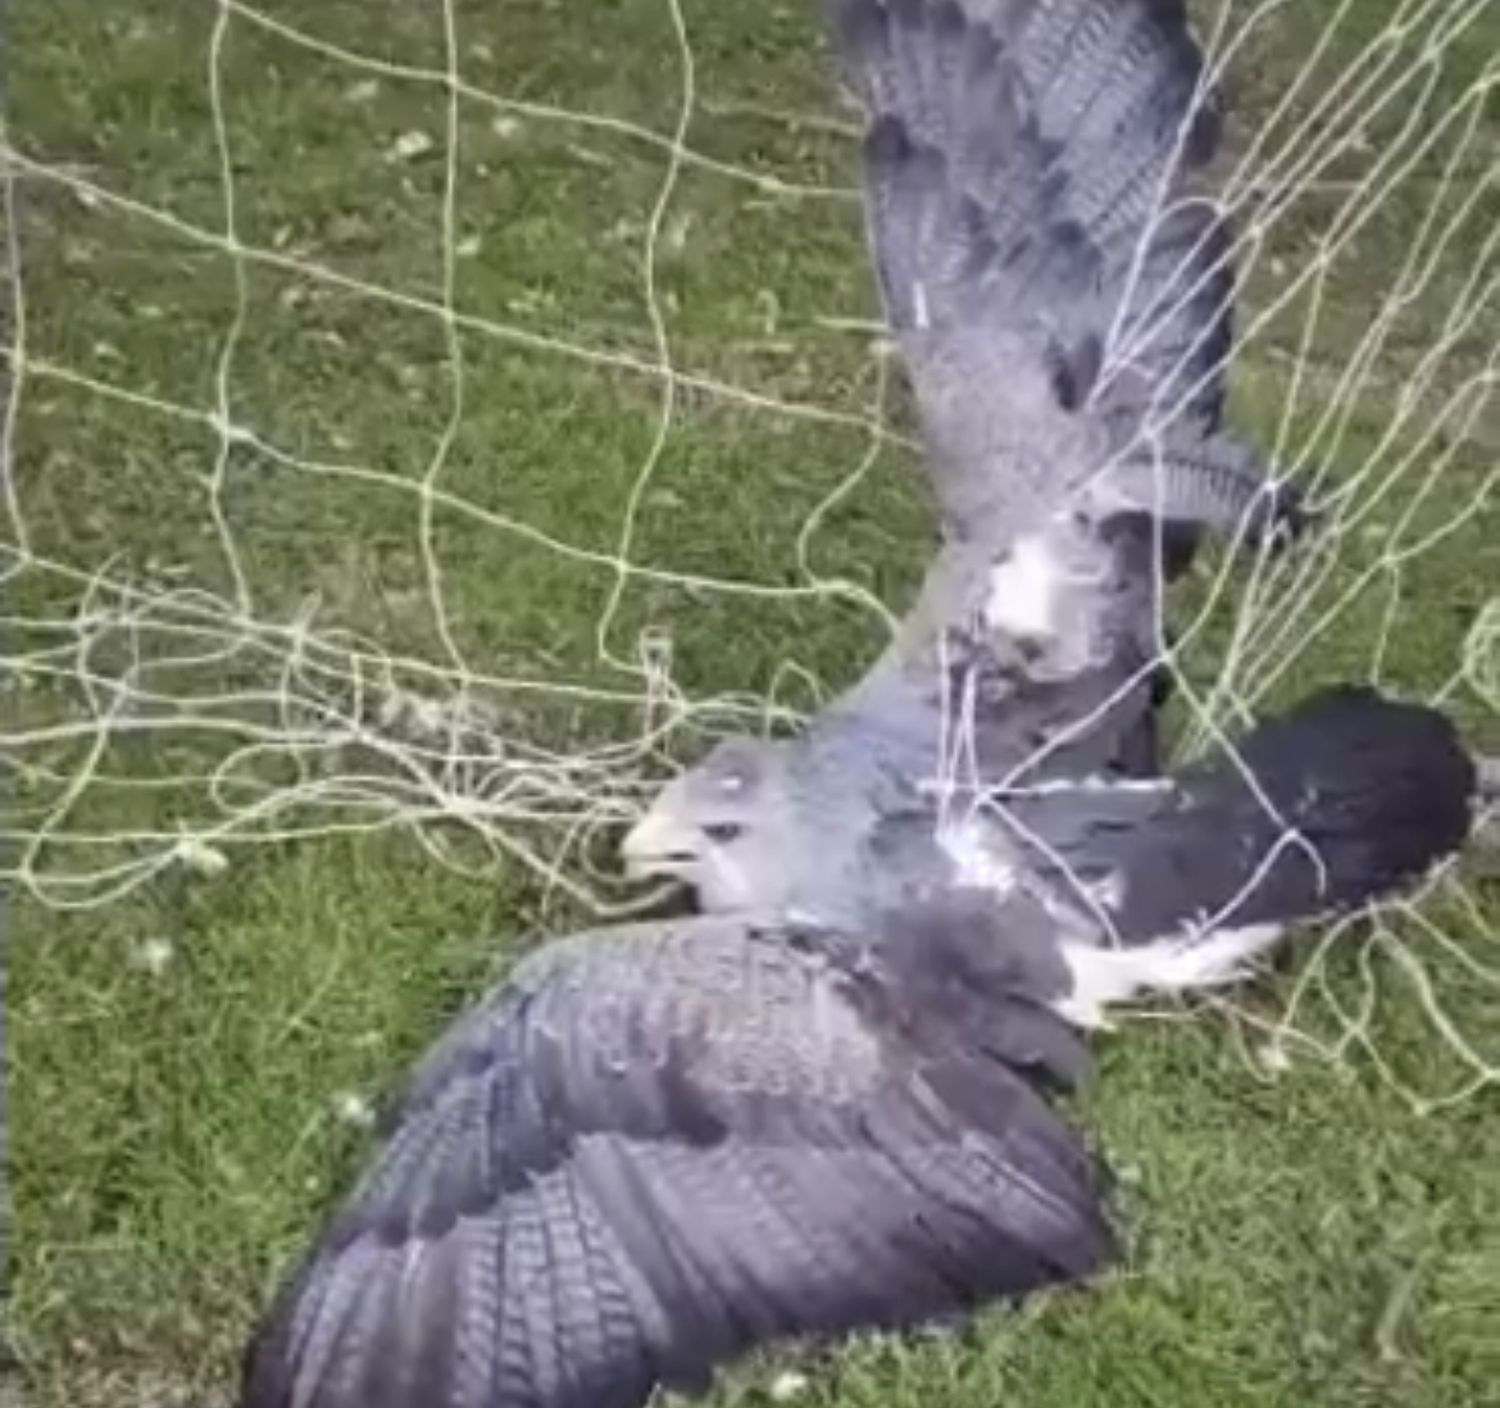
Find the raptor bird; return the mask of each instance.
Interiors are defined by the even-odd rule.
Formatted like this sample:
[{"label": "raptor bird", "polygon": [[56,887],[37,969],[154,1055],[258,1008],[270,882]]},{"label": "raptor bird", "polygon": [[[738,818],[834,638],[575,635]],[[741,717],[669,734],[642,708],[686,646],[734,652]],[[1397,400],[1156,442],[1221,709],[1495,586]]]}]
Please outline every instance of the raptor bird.
[{"label": "raptor bird", "polygon": [[1368,686],[1338,686],[1315,692],[1283,716],[1266,721],[1215,757],[1167,776],[1133,779],[1057,778],[1021,786],[955,788],[939,798],[907,799],[895,788],[867,814],[868,796],[850,800],[838,777],[826,778],[793,749],[730,741],[664,791],[647,819],[653,872],[674,875],[694,887],[706,909],[731,912],[752,902],[851,922],[912,895],[959,888],[986,893],[1007,906],[1024,894],[1033,942],[1054,945],[1070,973],[1068,1016],[1086,1026],[1104,1022],[1103,1006],[1149,991],[1191,991],[1235,980],[1292,925],[1354,910],[1414,883],[1466,844],[1481,789],[1473,758],[1441,711],[1389,699]]},{"label": "raptor bird", "polygon": [[[883,863],[907,877],[856,919],[746,910],[610,928],[552,943],[527,958],[422,1061],[370,1167],[284,1286],[247,1354],[241,1408],[638,1408],[660,1387],[703,1389],[717,1366],[769,1340],[918,1324],[1098,1273],[1114,1251],[1103,1168],[1046,1098],[1085,1074],[1080,1031],[1139,988],[1222,980],[1313,894],[1331,906],[1360,902],[1377,882],[1406,878],[1463,840],[1475,771],[1441,714],[1338,689],[1263,730],[1244,747],[1248,764],[1310,845],[1243,889],[1243,913],[1216,916],[1203,941],[1099,947],[1087,906],[1039,883],[931,883],[926,822],[885,833]],[[1264,834],[1261,801],[1223,764],[1188,773],[1167,786],[1109,791],[1110,806],[1079,827],[1064,789],[1035,791],[1029,805],[1065,814],[1058,864],[1087,860],[1114,922],[1130,936],[1160,933],[1191,904],[1216,904],[1255,865],[1223,838]]]},{"label": "raptor bird", "polygon": [[1157,776],[1152,670],[1163,547],[1180,568],[1202,529],[1268,532],[1300,515],[1219,423],[1229,298],[1219,217],[1182,186],[1213,149],[1215,118],[1178,0],[833,0],[840,53],[872,116],[865,154],[871,244],[882,293],[916,393],[944,527],[942,544],[904,631],[866,677],[793,742],[730,741],[665,790],[625,847],[636,866],[689,880],[709,913],[576,935],[528,955],[435,1046],[390,1114],[371,1164],[285,1282],[246,1353],[240,1408],[642,1408],[657,1387],[701,1390],[721,1363],[775,1339],[911,1325],[1096,1275],[1115,1253],[1104,1168],[1050,1101],[1086,1074],[1082,1032],[1139,990],[1222,983],[1292,919],[1355,906],[1422,873],[1468,834],[1475,768],[1443,715],[1356,687],[1323,691],[1202,766]]}]

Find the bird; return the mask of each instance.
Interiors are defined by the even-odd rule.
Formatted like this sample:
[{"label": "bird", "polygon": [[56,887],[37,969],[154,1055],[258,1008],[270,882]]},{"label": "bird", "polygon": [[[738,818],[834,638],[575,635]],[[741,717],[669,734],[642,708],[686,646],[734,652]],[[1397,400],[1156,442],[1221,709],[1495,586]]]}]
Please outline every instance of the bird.
[{"label": "bird", "polygon": [[1051,1004],[1065,983],[1057,964],[994,906],[951,893],[872,918],[858,929],[748,912],[626,924],[556,940],[522,958],[497,989],[477,1002],[418,1065],[364,1174],[285,1281],[244,1355],[239,1408],[641,1408],[658,1386],[696,1393],[745,1350],[777,1340],[920,1326],[975,1307],[1097,1278],[1117,1256],[1106,1166],[1050,1101],[1083,1078],[1088,1053]]},{"label": "bird", "polygon": [[[933,839],[927,819],[882,827],[877,863],[900,883],[869,886],[859,915],[737,908],[610,927],[555,940],[522,958],[423,1058],[383,1122],[382,1141],[356,1185],[287,1276],[246,1350],[238,1408],[642,1408],[657,1388],[703,1391],[719,1368],[759,1345],[867,1330],[949,1326],[956,1314],[1098,1279],[1120,1256],[1107,1162],[1054,1104],[1088,1075],[1087,1034],[1136,991],[1224,982],[1308,905],[1357,906],[1382,884],[1400,884],[1463,840],[1477,783],[1473,764],[1442,713],[1341,685],[1264,725],[1243,744],[1243,774],[1225,760],[1190,768],[1166,784],[1105,785],[1106,808],[1080,813],[1067,779],[1006,800],[1054,838],[1053,864],[1083,863],[1092,906],[1047,883],[1044,866],[1015,865],[1016,883],[994,883],[1016,856],[989,852],[955,876],[938,877],[920,853]],[[1201,907],[1202,932],[1110,948],[1089,926],[1101,906],[1127,939],[1159,931]],[[1306,846],[1258,858],[1275,810]]]},{"label": "bird", "polygon": [[[1262,537],[1295,530],[1301,509],[1222,428],[1217,366],[1227,325],[1210,206],[1152,215],[1146,195],[1207,158],[1214,132],[1179,0],[832,0],[834,32],[875,113],[865,143],[871,248],[930,448],[943,537],[914,610],[882,660],[798,740],[730,739],[664,790],[624,845],[633,864],[695,885],[703,913],[584,931],[528,953],[437,1042],[392,1104],[365,1170],[282,1282],[244,1353],[239,1408],[642,1408],[658,1388],[703,1391],[719,1369],[760,1344],[942,1322],[955,1313],[1097,1279],[1120,1255],[1107,1163],[1057,1101],[1088,1077],[1088,1033],[1139,992],[1227,982],[1296,918],[1355,906],[1424,872],[1468,834],[1474,765],[1445,715],[1356,685],[1323,690],[1202,764],[1162,775],[1155,759],[1151,662],[1160,575],[1248,514]],[[1115,334],[1149,325],[1163,340],[1114,359]],[[1176,272],[1203,257],[1206,282],[1182,290]],[[1165,397],[1181,414],[1153,425]]]}]

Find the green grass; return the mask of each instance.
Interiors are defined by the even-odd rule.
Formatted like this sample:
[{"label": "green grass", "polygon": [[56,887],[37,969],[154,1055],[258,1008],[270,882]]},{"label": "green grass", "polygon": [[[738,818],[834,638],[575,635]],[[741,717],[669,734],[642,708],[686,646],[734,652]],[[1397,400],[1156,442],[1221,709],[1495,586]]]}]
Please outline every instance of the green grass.
[{"label": "green grass", "polygon": [[[230,257],[208,74],[215,7],[53,0],[14,8],[9,136],[22,153],[192,226],[189,232],[35,174],[17,182],[30,358],[17,424],[17,492],[31,552],[86,572],[235,593],[206,478],[220,448],[208,413],[242,274],[246,312],[229,366],[232,416],[300,468],[244,442],[230,448],[220,499],[255,616],[285,622],[316,591],[319,619],[441,668],[415,496],[453,409],[442,299],[445,94],[439,86],[364,72],[235,17],[218,68],[240,243],[275,259]],[[235,849],[215,877],[172,868],[109,907],[60,913],[18,893],[9,945],[10,1338],[29,1400],[42,1408],[220,1402],[256,1307],[363,1152],[364,1134],[337,1113],[344,1096],[373,1099],[511,955],[580,918],[520,869],[462,877],[401,829]],[[879,1341],[808,1359],[806,1405],[882,1408],[1164,1408],[1246,1404],[1474,1406],[1500,1402],[1500,1108],[1493,1087],[1453,1109],[1417,1116],[1357,1049],[1338,1066],[1301,1059],[1279,1080],[1256,1075],[1226,1025],[1139,1024],[1103,1041],[1084,1113],[1122,1177],[1131,1245],[1126,1267],[1091,1294],[1055,1298],[954,1340]],[[465,401],[440,484],[486,512],[520,519],[585,555],[571,558],[447,507],[431,523],[454,643],[481,671],[635,688],[596,658],[596,628],[616,582],[607,557],[662,409],[660,379],[528,345],[526,335],[655,362],[639,254],[664,178],[663,150],[629,132],[510,114],[468,98],[460,103],[455,285]],[[676,365],[710,379],[859,419],[875,406],[876,379],[865,336],[828,322],[873,314],[855,210],[846,199],[777,195],[702,162],[684,165],[665,215],[655,291]],[[677,573],[797,586],[795,544],[806,515],[857,465],[870,440],[860,424],[783,416],[684,384],[660,463],[640,502],[633,560]],[[768,6],[688,5],[698,99],[688,145],[718,162],[816,187],[854,179],[806,0]],[[456,5],[465,76],[477,89],[672,131],[678,104],[670,10],[657,2],[464,4]],[[608,643],[625,655],[643,624],[672,626],[677,679],[691,691],[765,692],[792,663],[834,688],[868,660],[878,629],[848,602],[759,599],[637,577],[626,586]],[[1408,564],[1380,676],[1424,696],[1443,685],[1500,573],[1500,525],[1492,508]],[[812,565],[899,604],[921,566],[930,527],[907,452],[889,446],[810,540]],[[1332,276],[1293,427],[1304,440],[1436,190],[1426,170],[1391,201]],[[205,790],[182,782],[225,757],[214,734],[122,743],[66,820],[99,833],[204,820]],[[1493,198],[1460,231],[1342,431],[1335,475],[1359,471],[1478,257]],[[1440,484],[1399,529],[1422,472],[1409,475],[1345,540],[1322,602],[1445,519],[1494,472],[1494,406],[1457,438]],[[444,67],[438,7],[278,0],[261,13],[387,63]],[[1376,1049],[1400,1077],[1428,1092],[1462,1081],[1397,968],[1377,954]],[[1233,140],[1241,149],[1310,42],[1318,5],[1281,9],[1233,70]],[[1381,574],[1272,691],[1370,671],[1387,604]],[[1291,309],[1236,372],[1237,415],[1269,440],[1286,404],[1305,303]],[[1425,953],[1459,1028],[1496,1062],[1500,992],[1427,941]],[[511,722],[529,737],[597,742],[622,736],[630,711],[524,696]],[[1251,308],[1276,296],[1274,257],[1300,268],[1337,206],[1332,192],[1279,226],[1248,285]],[[87,738],[28,750],[14,805],[55,811]],[[80,687],[37,673],[4,681],[11,723],[78,719]],[[77,606],[81,584],[31,567],[8,585],[11,610],[38,617]],[[174,688],[265,685],[275,661],[247,651],[171,674]],[[1414,426],[1500,338],[1493,307],[1456,343]],[[1458,44],[1447,86],[1456,93],[1496,46],[1494,16]],[[1194,679],[1212,681],[1229,624],[1218,612],[1188,661]],[[729,1375],[716,1403],[766,1403],[767,1364]],[[1500,747],[1494,716],[1461,690],[1451,702],[1482,745]],[[406,308],[298,270],[288,259],[420,300]],[[132,642],[116,632],[90,660],[104,675],[128,665]],[[1291,968],[1246,1001],[1274,1014],[1296,982]],[[1352,997],[1363,980],[1353,953],[1333,962],[1335,990]],[[1469,887],[1495,926],[1500,886],[1476,872]],[[46,372],[50,365],[147,399],[129,402]],[[1450,908],[1436,916],[1480,943],[1482,923]],[[357,466],[379,481],[311,472],[306,464]],[[398,139],[420,130],[432,148],[396,157]],[[162,972],[142,960],[154,940],[172,945]],[[1491,99],[1475,151],[1500,136]],[[51,849],[37,863],[55,874],[78,857]]]}]

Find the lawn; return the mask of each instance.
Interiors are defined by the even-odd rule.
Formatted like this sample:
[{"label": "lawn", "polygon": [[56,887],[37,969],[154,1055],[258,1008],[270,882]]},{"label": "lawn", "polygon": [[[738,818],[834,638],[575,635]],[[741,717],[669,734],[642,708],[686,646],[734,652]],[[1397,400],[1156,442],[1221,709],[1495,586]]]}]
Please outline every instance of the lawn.
[{"label": "lawn", "polygon": [[[876,599],[900,610],[931,541],[903,393],[880,349],[858,224],[851,112],[836,101],[809,0],[743,6],[660,0],[263,0],[263,4],[17,0],[9,17],[10,266],[4,660],[10,1165],[9,1346],[15,1390],[35,1408],[222,1404],[254,1311],[365,1149],[367,1109],[451,1015],[527,945],[578,925],[604,843],[573,823],[622,816],[661,753],[693,754],[694,728],[652,734],[674,703],[804,711],[853,676],[883,639]],[[1230,1012],[1132,1024],[1098,1042],[1098,1073],[1080,1108],[1119,1173],[1130,1234],[1127,1264],[1087,1295],[1054,1297],[953,1339],[882,1340],[740,1367],[711,1402],[755,1405],[787,1363],[805,1373],[807,1408],[1500,1405],[1500,988],[1500,875],[1473,861],[1412,914],[1319,951],[1315,935]],[[1346,676],[1445,702],[1479,746],[1500,752],[1500,680],[1474,626],[1497,599],[1500,312],[1500,6],[1297,0],[1268,7],[1228,65],[1229,160],[1248,202],[1244,356],[1235,368],[1235,419],[1316,489],[1326,533],[1270,580],[1206,565],[1174,604],[1187,679],[1223,717]],[[562,885],[522,860],[566,842]],[[1344,117],[1317,117],[1339,74],[1351,84]],[[459,697],[478,711],[462,729],[432,704]],[[669,633],[671,692],[650,659]]]}]

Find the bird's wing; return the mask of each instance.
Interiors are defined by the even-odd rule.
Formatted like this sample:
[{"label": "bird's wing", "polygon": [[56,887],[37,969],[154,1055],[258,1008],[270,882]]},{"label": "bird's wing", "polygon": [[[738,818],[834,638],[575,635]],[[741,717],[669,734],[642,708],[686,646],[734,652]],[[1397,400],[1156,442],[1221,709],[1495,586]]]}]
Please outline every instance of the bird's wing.
[{"label": "bird's wing", "polygon": [[903,1324],[1094,1271],[1109,1248],[1090,1158],[1029,1084],[975,1033],[964,1042],[864,966],[834,967],[805,931],[725,917],[617,928],[551,946],[526,962],[423,1063],[372,1166],[284,1290],[247,1358],[243,1408],[519,1408],[639,1408],[656,1385],[700,1387],[717,1364],[770,1337]]},{"label": "bird's wing", "polygon": [[1224,222],[1212,202],[1190,195],[1186,179],[1213,156],[1220,132],[1215,100],[1201,82],[1203,62],[1179,0],[827,0],[845,75],[869,115],[864,154],[868,236],[881,295],[913,383],[946,526],[960,536],[990,537],[1031,503],[1052,503],[1095,471],[1149,418],[1162,440],[1118,464],[1108,503],[1162,512],[1160,517],[1219,527],[1238,518],[1263,487],[1252,460],[1219,431],[1234,291]]},{"label": "bird's wing", "polygon": [[[1170,577],[1188,565],[1200,526],[1233,527],[1263,500],[1268,510],[1247,531],[1298,522],[1296,501],[1267,497],[1254,457],[1226,437],[1220,424],[1233,292],[1226,230],[1212,203],[1189,196],[1186,182],[1209,160],[1218,141],[1218,114],[1178,0],[827,0],[844,69],[870,117],[864,152],[868,235],[878,282],[914,386],[947,537],[897,640],[835,708],[831,729],[856,716],[874,732],[945,747],[941,772],[991,780],[1157,771],[1156,712],[1168,677],[1162,668],[1158,552]],[[1090,532],[1053,516],[1085,478],[1093,522],[1108,525],[1110,542],[1079,543]],[[1124,448],[1149,427],[1149,445]]]},{"label": "bird's wing", "polygon": [[1315,692],[1283,716],[1263,722],[1224,754],[1149,786],[1062,787],[1004,800],[1002,826],[1029,852],[1028,863],[1045,872],[1066,865],[1065,886],[1110,897],[1102,905],[1118,938],[1138,944],[1210,923],[1216,930],[1285,925],[1359,907],[1411,884],[1466,842],[1477,772],[1451,721],[1437,709],[1391,700],[1366,687],[1340,686]]}]

